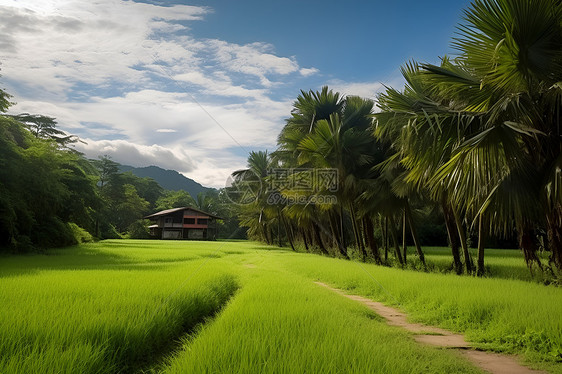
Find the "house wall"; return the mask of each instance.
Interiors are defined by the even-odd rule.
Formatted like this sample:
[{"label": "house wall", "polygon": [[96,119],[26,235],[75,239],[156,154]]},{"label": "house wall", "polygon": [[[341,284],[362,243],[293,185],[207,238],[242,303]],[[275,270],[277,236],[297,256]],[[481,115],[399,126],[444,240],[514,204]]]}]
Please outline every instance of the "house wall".
[{"label": "house wall", "polygon": [[[161,239],[182,239],[205,240],[216,240],[216,220],[210,216],[188,209],[175,212],[156,218],[155,221],[159,228],[153,230],[154,234]],[[193,219],[195,223],[186,223],[186,219]],[[205,224],[199,220],[206,220]]]},{"label": "house wall", "polygon": [[163,230],[162,233],[162,239],[182,239],[182,231],[180,230]]}]

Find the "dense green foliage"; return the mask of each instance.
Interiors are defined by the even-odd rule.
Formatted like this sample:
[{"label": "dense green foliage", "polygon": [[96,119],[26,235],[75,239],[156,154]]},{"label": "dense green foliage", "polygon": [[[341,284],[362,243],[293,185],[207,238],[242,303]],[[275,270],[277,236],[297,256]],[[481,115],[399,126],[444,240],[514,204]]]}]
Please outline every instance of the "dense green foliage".
[{"label": "dense green foliage", "polygon": [[[452,352],[418,345],[405,332],[389,327],[368,308],[313,284],[317,280],[398,306],[413,319],[465,332],[470,340],[482,348],[523,354],[527,361],[556,373],[562,373],[562,327],[557,316],[562,313],[562,289],[516,279],[529,276],[519,252],[502,250],[490,252],[491,273],[515,279],[476,278],[417,272],[305,254],[249,242],[207,242],[109,240],[51,251],[49,255],[3,256],[0,266],[3,286],[0,292],[0,352],[0,373],[91,372],[133,371],[139,369],[168,372],[357,372],[412,373],[477,372]],[[428,267],[441,261],[443,249],[429,249],[427,253]],[[204,319],[220,309],[214,319]],[[192,330],[197,322],[204,322],[203,326]]]},{"label": "dense green foliage", "polygon": [[[49,129],[33,132],[28,124],[18,121],[22,116],[0,115],[0,247],[22,252],[30,251],[37,247],[45,248],[69,245],[91,240],[93,236],[101,238],[118,237],[133,223],[149,211],[150,204],[154,203],[163,190],[154,181],[116,172],[116,164],[106,158],[92,162],[68,146],[68,136],[61,136],[59,131],[54,128],[54,119],[48,119]],[[26,115],[24,119],[28,121],[36,120],[41,123],[45,117]]]},{"label": "dense green foliage", "polygon": [[90,177],[91,165],[79,155],[71,150],[60,147],[55,141],[35,137],[19,122],[7,116],[0,116],[0,246],[11,246],[16,249],[25,251],[38,242],[44,247],[48,247],[75,244],[77,241],[68,222],[73,222],[93,233],[93,222],[90,208],[99,203],[93,179]]}]

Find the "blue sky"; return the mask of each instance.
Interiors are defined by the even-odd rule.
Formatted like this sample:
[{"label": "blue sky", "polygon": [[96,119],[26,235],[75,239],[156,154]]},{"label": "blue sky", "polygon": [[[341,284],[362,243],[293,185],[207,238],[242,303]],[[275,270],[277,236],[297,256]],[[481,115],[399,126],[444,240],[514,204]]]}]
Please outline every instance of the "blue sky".
[{"label": "blue sky", "polygon": [[62,0],[0,0],[0,85],[13,95],[17,104],[11,111],[38,113],[56,117],[61,129],[79,136],[87,142],[76,147],[91,158],[106,154],[119,162],[136,166],[156,165],[177,170],[207,186],[222,187],[231,171],[244,167],[248,150],[274,149],[277,136],[300,89],[318,89],[325,84],[343,93],[375,98],[385,85],[401,87],[400,65],[410,60],[438,63],[438,56],[452,53],[450,42],[467,1],[293,1],[222,0],[166,1],[141,1],[104,0],[93,2]]}]

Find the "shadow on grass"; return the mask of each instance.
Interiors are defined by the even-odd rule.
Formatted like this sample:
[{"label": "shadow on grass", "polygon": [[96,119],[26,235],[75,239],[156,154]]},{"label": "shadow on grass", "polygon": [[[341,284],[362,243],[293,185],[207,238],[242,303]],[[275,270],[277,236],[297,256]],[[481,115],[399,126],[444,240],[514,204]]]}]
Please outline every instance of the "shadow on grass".
[{"label": "shadow on grass", "polygon": [[[523,255],[520,250],[514,249],[485,249],[485,278],[494,278],[518,280],[543,283],[553,277],[549,272],[542,272],[535,264],[531,272],[525,262]],[[454,273],[454,269],[450,249],[446,247],[425,247],[423,248],[428,266],[430,272],[447,273]],[[409,260],[420,268],[421,266],[412,248],[408,248]],[[471,247],[470,252],[474,264],[476,262],[477,254],[476,250]],[[543,254],[541,259],[544,265],[549,261]]]},{"label": "shadow on grass", "polygon": [[208,297],[202,302],[202,308],[196,308],[196,312],[192,312],[185,316],[186,320],[182,322],[181,327],[176,333],[167,340],[155,345],[147,346],[145,354],[134,360],[123,362],[120,366],[119,373],[127,374],[130,373],[160,373],[169,363],[172,358],[183,350],[194,340],[202,329],[213,322],[217,316],[235,296],[240,288],[239,283],[233,279],[221,288],[219,300],[212,305],[203,305],[208,302]]},{"label": "shadow on grass", "polygon": [[103,251],[85,246],[75,246],[60,249],[52,250],[46,253],[39,254],[13,255],[4,255],[0,257],[0,278],[35,274],[41,271],[50,270],[153,270],[163,269],[171,265],[176,263],[200,259],[200,257],[164,258],[157,258],[137,259],[125,255]]}]

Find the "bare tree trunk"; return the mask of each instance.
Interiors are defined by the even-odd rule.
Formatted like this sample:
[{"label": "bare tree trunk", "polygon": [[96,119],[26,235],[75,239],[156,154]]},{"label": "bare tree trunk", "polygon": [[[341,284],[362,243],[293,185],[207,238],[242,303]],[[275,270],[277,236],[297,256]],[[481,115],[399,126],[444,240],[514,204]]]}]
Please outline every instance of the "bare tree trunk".
[{"label": "bare tree trunk", "polygon": [[426,264],[424,254],[421,247],[419,243],[419,240],[411,211],[409,204],[410,203],[406,203],[405,210],[407,220],[410,227],[411,234],[413,239],[417,254],[424,267],[426,267]]},{"label": "bare tree trunk", "polygon": [[452,209],[459,236],[461,242],[461,246],[463,250],[463,254],[465,259],[465,263],[467,274],[471,274],[473,269],[472,262],[468,248],[465,230],[464,229],[459,215],[458,214],[457,210],[454,208]]}]

